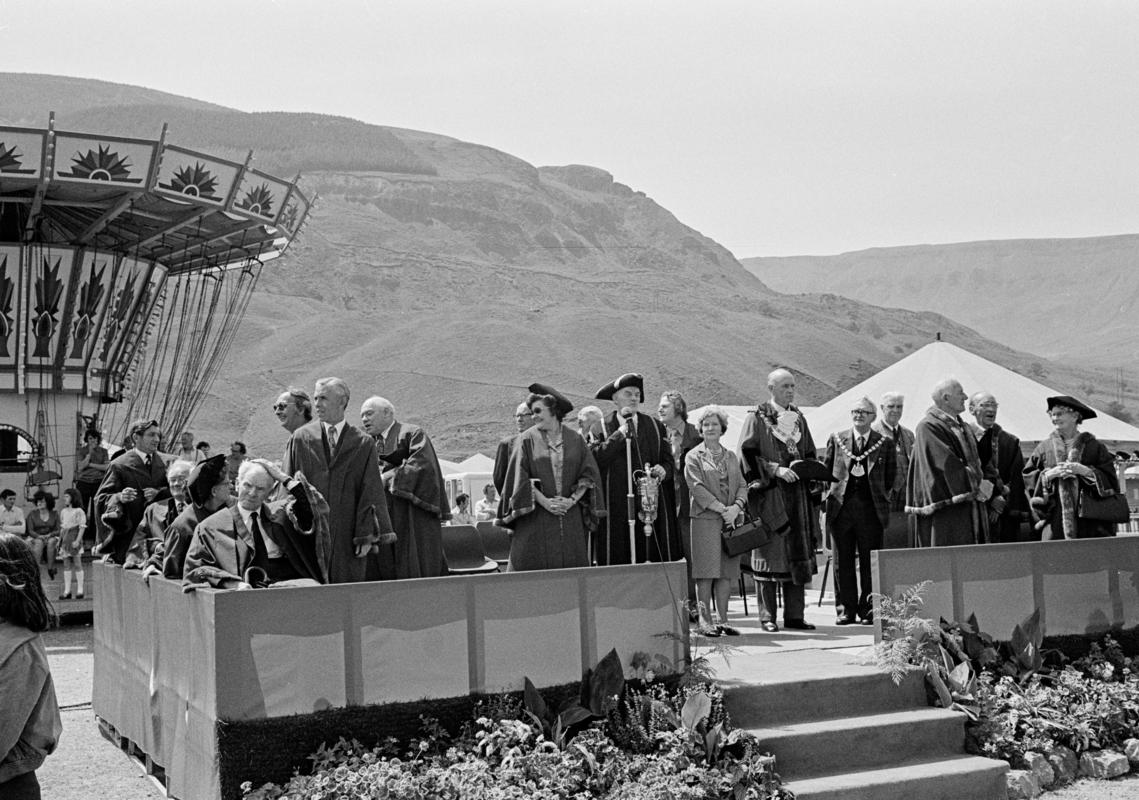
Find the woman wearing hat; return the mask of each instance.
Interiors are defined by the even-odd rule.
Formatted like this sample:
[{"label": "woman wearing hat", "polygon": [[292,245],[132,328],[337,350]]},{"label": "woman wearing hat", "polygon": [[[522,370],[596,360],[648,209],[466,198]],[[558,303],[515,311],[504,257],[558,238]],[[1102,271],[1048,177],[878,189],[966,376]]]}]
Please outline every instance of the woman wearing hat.
[{"label": "woman wearing hat", "polygon": [[588,542],[584,514],[593,513],[590,503],[592,489],[600,483],[600,476],[595,460],[582,436],[561,422],[573,406],[563,395],[541,384],[531,384],[527,405],[533,414],[534,425],[519,436],[506,471],[498,516],[512,531],[508,571],[517,571],[588,566]]},{"label": "woman wearing hat", "polygon": [[1024,475],[1034,516],[1045,540],[1105,537],[1115,535],[1115,523],[1081,517],[1079,513],[1080,492],[1090,492],[1101,497],[1119,493],[1119,488],[1111,452],[1090,433],[1078,431],[1080,422],[1096,417],[1096,412],[1071,396],[1047,397],[1048,412],[1056,429],[1049,438],[1039,443],[1026,463]]}]

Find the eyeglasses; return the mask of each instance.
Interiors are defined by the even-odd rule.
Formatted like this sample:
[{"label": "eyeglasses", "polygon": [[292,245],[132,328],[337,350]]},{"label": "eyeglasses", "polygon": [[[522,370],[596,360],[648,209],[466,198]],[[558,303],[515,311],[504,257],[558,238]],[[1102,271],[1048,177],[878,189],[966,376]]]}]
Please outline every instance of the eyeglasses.
[{"label": "eyeglasses", "polygon": [[513,416],[517,419],[522,419],[530,417],[533,415],[532,412],[528,412],[524,413],[518,413]]},{"label": "eyeglasses", "polygon": [[977,409],[990,410],[997,410],[999,406],[997,402],[991,403],[982,403],[977,405]]},{"label": "eyeglasses", "polygon": [[865,415],[875,413],[865,409],[851,409],[851,413],[855,415]]},{"label": "eyeglasses", "polygon": [[281,403],[277,403],[272,406],[272,411],[281,411],[285,410],[289,407],[288,404]]}]

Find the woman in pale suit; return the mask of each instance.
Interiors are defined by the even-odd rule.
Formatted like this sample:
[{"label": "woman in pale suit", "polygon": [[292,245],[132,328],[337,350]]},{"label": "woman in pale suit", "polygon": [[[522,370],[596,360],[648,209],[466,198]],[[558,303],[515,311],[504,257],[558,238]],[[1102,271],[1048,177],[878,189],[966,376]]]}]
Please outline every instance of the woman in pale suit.
[{"label": "woman in pale suit", "polygon": [[[704,441],[692,449],[685,458],[685,476],[690,492],[691,539],[690,548],[692,575],[696,585],[700,619],[698,632],[707,636],[738,635],[738,631],[726,625],[731,582],[739,576],[739,556],[729,557],[721,547],[723,526],[735,523],[747,503],[747,488],[737,456],[719,443],[727,425],[727,414],[712,405],[704,410],[696,424]],[[720,618],[720,625],[712,623],[711,604],[713,593]]]}]

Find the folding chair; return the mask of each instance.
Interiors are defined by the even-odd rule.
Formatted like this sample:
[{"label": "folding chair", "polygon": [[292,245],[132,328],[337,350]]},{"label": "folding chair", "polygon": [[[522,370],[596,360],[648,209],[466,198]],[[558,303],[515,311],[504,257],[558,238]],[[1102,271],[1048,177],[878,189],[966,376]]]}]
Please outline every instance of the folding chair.
[{"label": "folding chair", "polygon": [[498,563],[486,556],[479,533],[474,526],[461,525],[459,526],[442,526],[443,548],[447,561],[449,574],[480,574],[500,571]]},{"label": "folding chair", "polygon": [[508,530],[495,524],[491,521],[480,521],[476,525],[486,556],[498,562],[500,569],[504,569],[508,563],[510,552],[510,535]]}]

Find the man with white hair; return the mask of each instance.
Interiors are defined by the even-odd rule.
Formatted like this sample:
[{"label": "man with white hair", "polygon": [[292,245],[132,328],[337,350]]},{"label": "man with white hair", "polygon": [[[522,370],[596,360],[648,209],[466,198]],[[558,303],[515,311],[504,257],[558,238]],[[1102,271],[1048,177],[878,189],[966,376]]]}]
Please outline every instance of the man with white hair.
[{"label": "man with white hair", "polygon": [[[322,514],[314,513],[314,502],[302,480],[289,478],[284,472],[267,460],[256,459],[242,462],[237,480],[237,503],[232,507],[223,507],[196,525],[185,559],[183,587],[186,592],[201,584],[224,589],[252,589],[285,582],[316,585],[327,582],[327,544]],[[289,493],[286,500],[267,503],[279,480]]]},{"label": "man with white hair", "polygon": [[1023,473],[1025,462],[1019,438],[1006,431],[996,422],[999,405],[995,397],[987,391],[973,393],[969,401],[969,409],[977,423],[973,428],[977,441],[978,453],[982,464],[997,475],[995,490],[989,504],[990,541],[1000,543],[1024,541],[1028,538],[1022,535],[1023,525],[1029,518],[1029,509]]},{"label": "man with white hair", "polygon": [[409,578],[447,575],[447,565],[442,543],[442,524],[451,518],[442,472],[431,440],[419,426],[398,422],[393,404],[383,397],[374,396],[366,399],[360,411],[363,428],[375,441],[391,522],[398,535],[394,548],[383,554],[379,561],[380,577]]},{"label": "man with white hair", "polygon": [[965,410],[966,394],[959,381],[951,377],[938,382],[931,394],[933,405],[915,428],[915,445],[907,482],[906,512],[914,516],[914,547],[947,546],[985,543],[988,537],[988,513],[985,505],[992,495],[993,482],[987,478],[977,450],[976,440],[971,429],[958,416]]},{"label": "man with white hair", "polygon": [[195,463],[179,459],[172,462],[166,469],[166,476],[171,495],[170,499],[149,504],[145,509],[141,520],[137,525],[124,562],[124,569],[144,567],[150,564],[162,565],[162,548],[165,538],[165,532],[182,511],[185,505],[185,492],[191,471],[195,468]]},{"label": "man with white hair", "polygon": [[900,424],[904,408],[904,395],[898,392],[891,391],[883,394],[880,399],[880,413],[871,428],[891,440],[895,455],[896,468],[894,485],[888,488],[890,516],[883,535],[883,547],[887,549],[908,547],[913,538],[909,530],[909,516],[905,512],[906,481],[914,443],[914,432]]},{"label": "man with white hair", "polygon": [[795,377],[788,369],[779,368],[768,374],[767,385],[770,397],[746,418],[738,448],[744,475],[753,490],[749,495],[749,505],[754,517],[761,518],[776,535],[751,553],[751,565],[759,591],[761,628],[768,632],[778,632],[776,594],[777,584],[782,587],[784,627],[795,630],[813,630],[815,626],[805,620],[805,587],[817,571],[815,551],[822,540],[818,509],[821,498],[815,490],[813,476],[827,472],[817,458],[816,447],[805,417],[794,403],[796,384]]},{"label": "man with white hair", "polygon": [[331,507],[328,522],[331,545],[328,567],[330,583],[356,582],[368,580],[368,555],[383,538],[392,536],[392,529],[377,460],[376,447],[371,437],[344,419],[350,395],[348,385],[340,378],[330,377],[316,382],[313,400],[316,419],[295,430],[286,446],[283,464],[284,474],[293,475],[299,470]]}]

